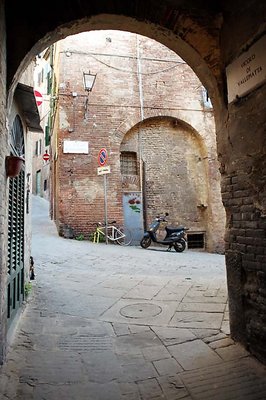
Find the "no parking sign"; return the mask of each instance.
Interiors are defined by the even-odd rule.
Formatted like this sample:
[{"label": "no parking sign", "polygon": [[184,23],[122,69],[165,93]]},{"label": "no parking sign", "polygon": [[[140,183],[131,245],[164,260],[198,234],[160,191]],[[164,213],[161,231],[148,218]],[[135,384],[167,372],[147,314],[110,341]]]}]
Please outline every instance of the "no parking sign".
[{"label": "no parking sign", "polygon": [[107,220],[108,222],[107,215],[107,174],[110,173],[110,167],[106,165],[108,157],[106,148],[101,148],[98,154],[98,166],[99,164],[98,171],[98,175],[103,175],[104,179],[104,198],[105,218],[105,241],[107,245],[108,243],[107,230]]},{"label": "no parking sign", "polygon": [[101,148],[98,154],[98,163],[100,167],[105,166],[107,162],[108,157],[106,148]]}]

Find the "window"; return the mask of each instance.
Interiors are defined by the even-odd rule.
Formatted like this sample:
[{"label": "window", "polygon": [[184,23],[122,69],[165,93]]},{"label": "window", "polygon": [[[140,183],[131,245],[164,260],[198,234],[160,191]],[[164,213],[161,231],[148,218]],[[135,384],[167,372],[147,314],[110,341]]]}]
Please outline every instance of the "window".
[{"label": "window", "polygon": [[44,182],[44,191],[48,190],[47,189],[47,179],[45,179]]},{"label": "window", "polygon": [[52,94],[52,71],[49,71],[47,74],[47,94]]},{"label": "window", "polygon": [[41,86],[42,82],[43,84],[44,75],[44,71],[42,68],[41,72],[38,73],[38,79],[37,77],[38,85],[39,86]]},{"label": "window", "polygon": [[126,175],[138,175],[137,158],[137,154],[134,152],[121,152],[120,156],[120,160],[121,174]]},{"label": "window", "polygon": [[42,147],[42,143],[41,139],[35,142],[35,155],[37,156],[41,155]]},{"label": "window", "polygon": [[209,94],[206,88],[203,87],[202,90],[202,94],[204,107],[209,108],[211,109],[212,107],[211,98],[210,100]]}]

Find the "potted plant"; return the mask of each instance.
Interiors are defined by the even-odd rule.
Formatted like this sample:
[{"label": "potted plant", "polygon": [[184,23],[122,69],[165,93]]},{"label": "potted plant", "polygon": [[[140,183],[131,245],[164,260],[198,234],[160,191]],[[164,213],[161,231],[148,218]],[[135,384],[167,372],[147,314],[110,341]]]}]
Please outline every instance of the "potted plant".
[{"label": "potted plant", "polygon": [[7,177],[13,178],[17,176],[18,176],[25,161],[23,157],[12,155],[6,157],[6,171]]}]

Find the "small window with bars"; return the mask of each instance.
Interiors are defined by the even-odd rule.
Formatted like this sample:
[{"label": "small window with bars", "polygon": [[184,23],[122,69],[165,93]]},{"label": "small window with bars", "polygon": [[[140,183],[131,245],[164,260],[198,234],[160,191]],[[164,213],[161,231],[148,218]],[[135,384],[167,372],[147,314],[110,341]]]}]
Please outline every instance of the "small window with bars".
[{"label": "small window with bars", "polygon": [[120,162],[121,174],[124,175],[138,175],[137,158],[137,154],[134,152],[121,152],[120,157]]}]

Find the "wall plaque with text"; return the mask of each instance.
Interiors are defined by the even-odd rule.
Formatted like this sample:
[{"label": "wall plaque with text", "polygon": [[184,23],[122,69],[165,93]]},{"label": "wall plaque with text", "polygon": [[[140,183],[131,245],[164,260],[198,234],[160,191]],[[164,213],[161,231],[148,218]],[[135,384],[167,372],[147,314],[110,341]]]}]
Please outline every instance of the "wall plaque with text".
[{"label": "wall plaque with text", "polygon": [[64,140],[63,145],[63,153],[69,153],[84,154],[88,154],[89,152],[89,143],[86,141],[80,141]]},{"label": "wall plaque with text", "polygon": [[228,91],[228,103],[232,102],[238,98],[245,95],[256,88],[263,83],[266,79],[266,36],[263,36],[246,51],[239,57],[227,66],[226,70]]}]

